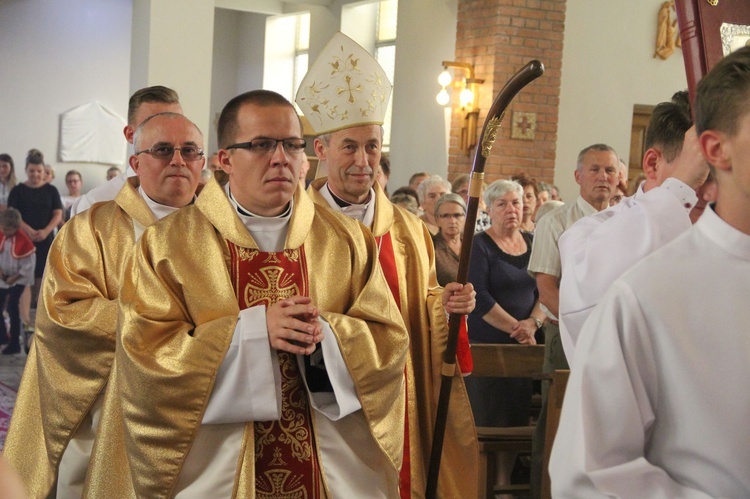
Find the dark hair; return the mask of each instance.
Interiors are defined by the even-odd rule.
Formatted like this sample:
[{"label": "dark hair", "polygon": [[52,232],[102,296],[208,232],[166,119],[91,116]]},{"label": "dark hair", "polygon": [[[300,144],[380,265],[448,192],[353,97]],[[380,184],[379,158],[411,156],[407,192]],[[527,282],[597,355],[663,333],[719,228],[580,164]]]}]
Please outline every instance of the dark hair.
[{"label": "dark hair", "polygon": [[390,161],[388,155],[383,153],[381,156],[380,163],[379,163],[382,170],[386,177],[389,177],[391,172],[390,165]]},{"label": "dark hair", "polygon": [[[219,118],[217,129],[218,142],[220,148],[224,148],[230,145],[235,141],[239,128],[238,120],[239,110],[246,105],[252,105],[260,107],[289,106],[297,114],[293,106],[286,98],[275,92],[267,90],[254,90],[242,94],[231,99],[224,107]],[[301,121],[300,128],[302,128]]]},{"label": "dark hair", "polygon": [[531,177],[525,172],[521,172],[511,176],[510,180],[514,181],[520,184],[523,189],[529,186],[531,186],[536,197],[539,193],[539,187],[535,179]]},{"label": "dark hair", "polygon": [[12,158],[9,154],[5,153],[1,153],[0,156],[0,161],[6,162],[10,164],[12,171],[14,168],[14,162]]},{"label": "dark hair", "polygon": [[67,178],[72,175],[77,175],[82,181],[82,176],[80,172],[76,170],[70,170],[66,173],[65,178],[67,182]]},{"label": "dark hair", "polygon": [[26,161],[27,168],[29,164],[38,164],[45,165],[43,153],[37,149],[30,149],[27,154]]},{"label": "dark hair", "polygon": [[411,185],[417,178],[421,177],[425,177],[429,178],[431,174],[424,172],[420,172],[413,174],[410,178],[408,184]]},{"label": "dark hair", "polygon": [[577,163],[576,170],[580,172],[583,167],[584,158],[587,153],[591,151],[605,152],[609,152],[614,153],[619,162],[619,157],[614,149],[606,144],[599,143],[588,146],[580,151],[577,159]]},{"label": "dark hair", "polygon": [[392,193],[391,197],[401,194],[407,195],[413,197],[417,204],[418,207],[420,205],[418,195],[416,191],[406,186],[405,187],[401,187],[397,189]]},{"label": "dark hair", "polygon": [[658,104],[654,109],[644,139],[644,150],[654,147],[659,149],[667,162],[671,162],[678,156],[682,149],[685,133],[693,124],[687,91],[679,91],[673,95],[671,101]]},{"label": "dark hair", "polygon": [[459,175],[455,177],[451,185],[451,189],[453,193],[457,193],[460,187],[464,185],[468,185],[470,183],[471,177],[469,173],[465,173]]},{"label": "dark hair", "polygon": [[17,179],[15,173],[14,161],[10,155],[6,153],[2,153],[0,156],[0,161],[9,163],[10,167],[10,173],[6,184],[6,188],[11,188],[17,184]]},{"label": "dark hair", "polygon": [[744,47],[735,51],[720,61],[716,65],[698,84],[695,103],[696,129],[699,134],[706,130],[717,130],[732,136],[736,134],[740,118],[750,110],[750,47]]},{"label": "dark hair", "polygon": [[140,123],[134,123],[135,117],[139,107],[144,103],[150,103],[179,104],[179,97],[176,91],[165,86],[157,85],[143,88],[135,92],[129,99],[128,114],[128,124],[131,126],[138,126]]}]

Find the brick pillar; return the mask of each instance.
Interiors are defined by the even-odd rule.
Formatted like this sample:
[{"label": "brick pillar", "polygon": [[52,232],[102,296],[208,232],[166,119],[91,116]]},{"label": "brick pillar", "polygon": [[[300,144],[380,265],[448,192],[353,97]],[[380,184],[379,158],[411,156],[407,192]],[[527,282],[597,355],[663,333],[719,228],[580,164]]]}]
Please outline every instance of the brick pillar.
[{"label": "brick pillar", "polygon": [[[514,73],[532,59],[539,59],[545,66],[545,74],[521,91],[508,108],[499,133],[485,167],[487,183],[523,171],[538,180],[552,183],[554,179],[555,151],[557,131],[566,0],[459,0],[457,22],[456,61],[473,63],[475,67],[475,77],[486,80],[479,89],[479,105],[478,136],[495,96]],[[449,155],[449,178],[470,171],[473,158],[473,150],[469,156],[458,148],[465,114],[458,108],[456,91],[452,116]],[[536,130],[534,140],[511,139],[513,111],[536,114]]]}]

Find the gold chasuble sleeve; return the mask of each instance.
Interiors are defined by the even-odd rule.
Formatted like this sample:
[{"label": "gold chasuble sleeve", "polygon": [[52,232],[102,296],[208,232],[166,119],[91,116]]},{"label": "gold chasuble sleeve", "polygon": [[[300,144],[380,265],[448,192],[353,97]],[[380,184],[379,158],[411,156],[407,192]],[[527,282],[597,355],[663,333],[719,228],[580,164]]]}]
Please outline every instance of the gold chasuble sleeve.
[{"label": "gold chasuble sleeve", "polygon": [[65,224],[55,239],[50,250],[36,317],[36,335],[25,368],[6,444],[4,455],[19,472],[32,497],[47,497],[55,480],[61,457],[70,440],[81,424],[91,424],[88,413],[107,382],[114,357],[118,298],[122,265],[133,246],[134,234],[132,218],[126,211],[139,203],[134,209],[147,224],[151,220],[140,209],[148,209],[132,186],[126,185],[130,193],[120,200],[98,204]]},{"label": "gold chasuble sleeve", "polygon": [[[213,178],[205,187],[196,203],[146,229],[124,273],[120,313],[121,331],[114,370],[118,395],[107,392],[100,434],[92,460],[97,472],[88,483],[88,497],[131,497],[172,498],[177,479],[197,433],[220,366],[229,347],[240,311],[228,268],[230,257],[227,241],[242,248],[258,249],[221,187]],[[374,241],[351,222],[315,208],[302,189],[297,190],[284,249],[304,247],[309,271],[310,296],[332,328],[354,382],[370,432],[397,475],[402,449],[399,439],[403,432],[403,371],[408,345],[406,330],[391,298],[379,267],[370,265],[370,256],[375,250]],[[234,497],[254,497],[253,423],[248,420],[236,475]],[[120,462],[127,455],[125,470],[110,466],[110,462]]]},{"label": "gold chasuble sleeve", "polygon": [[[437,283],[432,239],[425,225],[415,217],[398,207],[394,207],[394,222],[391,228],[392,237],[403,243],[394,248],[397,262],[401,263],[399,271],[406,281],[402,288],[402,312],[406,312],[405,320],[410,331],[412,363],[419,424],[409,426],[419,433],[423,475],[412,478],[412,497],[423,497],[426,486],[426,473],[429,462],[441,380],[441,371],[448,333],[448,326],[442,301],[443,288]],[[439,497],[476,497],[478,493],[478,459],[479,453],[474,419],[463,378],[457,370],[453,378],[438,485]]]}]

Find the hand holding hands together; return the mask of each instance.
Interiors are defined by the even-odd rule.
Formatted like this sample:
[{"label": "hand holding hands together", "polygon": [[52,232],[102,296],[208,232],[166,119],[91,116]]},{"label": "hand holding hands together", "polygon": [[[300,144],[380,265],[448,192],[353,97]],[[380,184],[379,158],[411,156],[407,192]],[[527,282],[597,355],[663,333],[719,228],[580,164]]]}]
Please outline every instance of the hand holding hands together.
[{"label": "hand holding hands together", "polygon": [[323,338],[322,326],[319,317],[319,311],[312,303],[311,297],[295,296],[280,301],[268,307],[266,315],[269,338],[272,348],[294,354],[308,355],[314,352],[317,344],[321,342]]}]

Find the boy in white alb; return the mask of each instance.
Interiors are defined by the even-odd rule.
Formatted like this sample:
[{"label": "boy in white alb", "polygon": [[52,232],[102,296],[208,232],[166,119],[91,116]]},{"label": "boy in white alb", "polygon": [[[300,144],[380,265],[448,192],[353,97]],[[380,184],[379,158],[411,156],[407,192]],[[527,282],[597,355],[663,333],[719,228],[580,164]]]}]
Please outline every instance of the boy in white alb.
[{"label": "boy in white alb", "polygon": [[696,101],[696,124],[702,152],[717,173],[718,200],[693,227],[631,269],[613,284],[582,329],[550,464],[553,497],[672,497],[693,498],[750,496],[749,452],[747,416],[750,412],[750,396],[745,381],[750,375],[750,341],[748,337],[750,282],[750,77],[750,46],[725,57],[699,84]]}]

